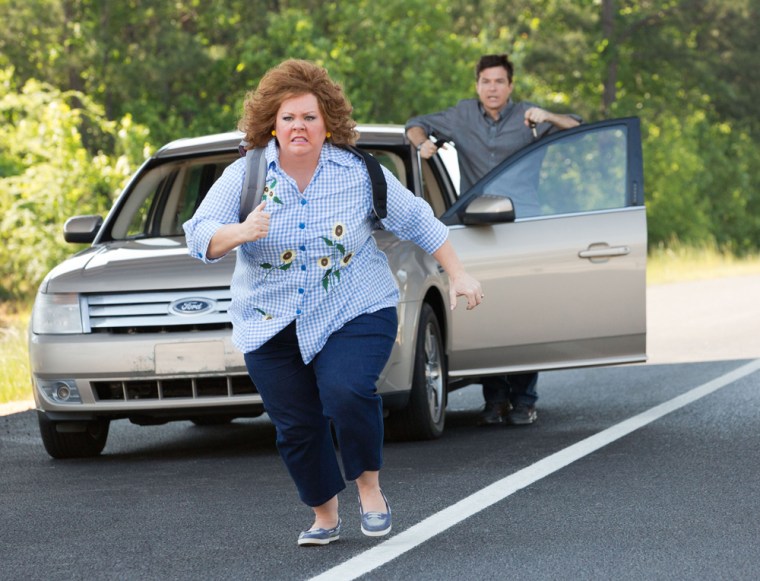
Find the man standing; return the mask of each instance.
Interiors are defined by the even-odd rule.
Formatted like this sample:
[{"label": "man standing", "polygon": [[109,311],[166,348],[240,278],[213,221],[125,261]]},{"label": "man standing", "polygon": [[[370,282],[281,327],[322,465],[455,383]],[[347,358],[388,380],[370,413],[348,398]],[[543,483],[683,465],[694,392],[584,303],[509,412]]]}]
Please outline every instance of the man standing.
[{"label": "man standing", "polygon": [[[439,148],[429,137],[435,131],[455,138],[460,170],[460,192],[464,193],[493,168],[513,153],[544,135],[579,125],[581,121],[578,116],[556,114],[527,102],[515,102],[511,100],[514,68],[506,54],[481,56],[476,66],[476,91],[479,99],[463,99],[455,106],[440,112],[414,117],[405,124],[407,137],[425,159],[430,158]],[[536,390],[538,373],[522,373],[482,378],[483,394],[486,404],[478,422],[482,425],[530,425],[537,419],[535,404],[538,398]]]}]

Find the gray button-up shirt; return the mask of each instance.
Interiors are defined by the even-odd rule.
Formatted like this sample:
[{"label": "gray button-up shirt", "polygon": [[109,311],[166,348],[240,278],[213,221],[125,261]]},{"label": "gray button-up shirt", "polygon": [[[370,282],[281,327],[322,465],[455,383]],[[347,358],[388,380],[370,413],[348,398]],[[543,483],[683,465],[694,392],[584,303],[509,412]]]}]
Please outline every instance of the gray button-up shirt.
[{"label": "gray button-up shirt", "polygon": [[[415,126],[422,127],[429,135],[433,132],[439,132],[453,139],[459,159],[460,173],[460,193],[464,193],[493,168],[513,153],[535,140],[531,129],[524,122],[525,110],[538,105],[528,102],[514,102],[510,99],[500,113],[499,119],[495,120],[487,114],[478,99],[466,99],[460,101],[457,105],[443,111],[411,118],[406,125],[406,129]],[[538,138],[559,130],[553,125],[547,122],[539,124],[536,128]]]}]

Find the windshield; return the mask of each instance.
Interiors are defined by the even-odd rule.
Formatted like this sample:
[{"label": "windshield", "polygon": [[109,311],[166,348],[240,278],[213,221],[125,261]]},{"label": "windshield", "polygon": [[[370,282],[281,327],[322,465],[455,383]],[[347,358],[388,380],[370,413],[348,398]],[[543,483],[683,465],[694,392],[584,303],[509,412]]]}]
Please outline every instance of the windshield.
[{"label": "windshield", "polygon": [[169,161],[144,172],[128,193],[111,230],[112,238],[118,240],[180,236],[184,235],[182,224],[191,217],[212,185],[228,165],[239,157],[234,153],[227,154]]},{"label": "windshield", "polygon": [[[110,237],[114,240],[130,240],[161,237],[184,237],[183,223],[190,219],[215,181],[219,178],[227,166],[240,157],[237,151],[196,157],[168,159],[142,173],[120,201],[118,213],[110,229]],[[362,144],[362,148],[372,154],[404,187],[409,187],[413,180],[411,161],[408,146],[383,145],[377,146]],[[445,171],[442,165],[434,169],[429,160],[422,165],[425,175],[423,194],[438,216],[442,214],[450,204],[441,172]]]}]

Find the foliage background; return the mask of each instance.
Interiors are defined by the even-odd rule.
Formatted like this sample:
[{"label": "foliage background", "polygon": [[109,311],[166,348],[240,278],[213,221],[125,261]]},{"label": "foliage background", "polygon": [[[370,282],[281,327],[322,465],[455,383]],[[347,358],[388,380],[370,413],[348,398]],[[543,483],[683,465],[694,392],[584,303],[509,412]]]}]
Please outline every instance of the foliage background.
[{"label": "foliage background", "polygon": [[129,176],[149,153],[169,139],[234,129],[243,97],[267,69],[288,57],[308,58],[326,66],[351,97],[357,122],[403,122],[412,115],[442,109],[474,94],[473,63],[484,53],[509,52],[517,66],[515,99],[533,101],[558,112],[575,111],[588,120],[634,115],[642,119],[651,247],[663,248],[676,244],[716,247],[739,255],[757,252],[760,245],[760,118],[754,113],[760,94],[756,33],[760,20],[760,0],[476,0],[386,0],[381,3],[364,0],[0,0],[0,207],[0,299],[28,299],[48,269],[76,248],[62,242],[62,223],[73,214],[105,213]]}]

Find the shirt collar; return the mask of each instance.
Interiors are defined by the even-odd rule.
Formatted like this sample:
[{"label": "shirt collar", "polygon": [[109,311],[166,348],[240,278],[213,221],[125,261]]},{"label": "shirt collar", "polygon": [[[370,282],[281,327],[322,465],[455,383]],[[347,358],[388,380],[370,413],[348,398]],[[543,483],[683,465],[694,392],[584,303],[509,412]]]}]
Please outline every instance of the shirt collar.
[{"label": "shirt collar", "polygon": [[489,121],[495,123],[502,121],[507,118],[514,108],[515,104],[510,97],[505,105],[499,112],[499,120],[494,120],[491,116],[485,109],[482,103],[478,100],[479,109],[483,117]]},{"label": "shirt collar", "polygon": [[273,164],[279,167],[279,150],[276,143],[276,139],[272,137],[265,147],[265,151],[264,153],[267,160],[268,167],[271,167]]},{"label": "shirt collar", "polygon": [[331,143],[325,143],[322,150],[320,162],[328,161],[333,162],[339,165],[347,167],[351,166],[354,162],[355,156],[348,151]]},{"label": "shirt collar", "polygon": [[[347,167],[352,166],[354,155],[346,150],[326,141],[322,148],[317,166],[318,167],[328,161]],[[267,145],[265,150],[265,154],[269,167],[274,164],[278,167],[280,166],[279,159],[279,149],[277,146],[276,139],[272,138]]]}]

